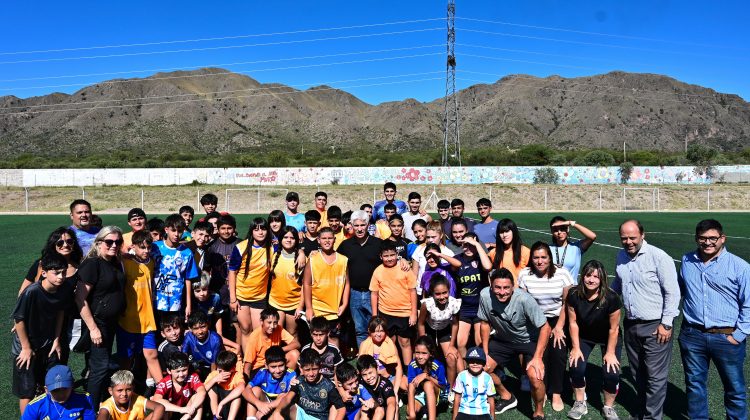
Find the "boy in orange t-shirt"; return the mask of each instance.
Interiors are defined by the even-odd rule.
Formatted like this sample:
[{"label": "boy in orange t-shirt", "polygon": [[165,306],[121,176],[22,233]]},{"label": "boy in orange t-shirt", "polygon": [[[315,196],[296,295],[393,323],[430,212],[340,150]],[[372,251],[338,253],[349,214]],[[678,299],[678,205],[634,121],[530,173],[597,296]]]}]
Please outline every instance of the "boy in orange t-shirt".
[{"label": "boy in orange t-shirt", "polygon": [[381,259],[384,263],[377,267],[373,273],[370,285],[371,297],[372,317],[379,316],[385,319],[388,327],[388,335],[392,340],[397,337],[401,352],[402,359],[408,363],[412,360],[412,352],[411,341],[414,337],[416,331],[415,327],[417,316],[416,277],[412,271],[403,271],[398,264],[398,256],[395,241],[383,241],[381,247]]},{"label": "boy in orange t-shirt", "polygon": [[265,366],[265,351],[270,347],[274,345],[280,345],[286,354],[287,367],[292,370],[295,370],[299,353],[300,343],[279,324],[279,312],[269,306],[262,310],[260,315],[261,323],[261,327],[253,331],[248,338],[246,343],[247,353],[244,354],[244,372],[251,380],[257,371]]},{"label": "boy in orange t-shirt", "polygon": [[204,383],[204,387],[208,390],[208,394],[211,410],[214,418],[219,418],[223,420],[235,420],[241,407],[242,399],[241,397],[245,387],[245,382],[243,376],[242,371],[238,369],[238,358],[236,354],[226,350],[221,352],[217,355],[216,362],[217,370],[211,372],[207,377]]}]

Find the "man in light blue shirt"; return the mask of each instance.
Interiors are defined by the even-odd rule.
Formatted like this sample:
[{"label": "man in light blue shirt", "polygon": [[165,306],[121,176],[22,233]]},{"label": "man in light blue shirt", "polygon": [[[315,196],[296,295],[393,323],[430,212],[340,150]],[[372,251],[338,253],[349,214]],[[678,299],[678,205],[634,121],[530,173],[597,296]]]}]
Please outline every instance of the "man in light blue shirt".
[{"label": "man in light blue shirt", "polygon": [[684,366],[689,418],[709,418],[707,394],[708,364],[713,361],[723,382],[725,392],[724,401],[727,419],[746,419],[748,414],[746,388],[743,369],[746,351],[745,339],[750,332],[750,264],[727,250],[724,245],[726,240],[722,225],[717,220],[709,219],[697,223],[695,238],[698,248],[683,255],[680,277],[684,298],[684,319],[679,338],[682,360]]},{"label": "man in light blue shirt", "polygon": [[631,370],[634,374],[638,396],[636,410],[636,419],[662,419],[664,401],[666,397],[668,375],[672,352],[672,332],[673,320],[679,313],[679,305],[680,293],[674,261],[666,252],[647,243],[643,227],[638,220],[628,220],[621,225],[619,231],[623,248],[616,256],[616,276],[611,288],[622,296],[626,317],[624,324],[624,342]]}]

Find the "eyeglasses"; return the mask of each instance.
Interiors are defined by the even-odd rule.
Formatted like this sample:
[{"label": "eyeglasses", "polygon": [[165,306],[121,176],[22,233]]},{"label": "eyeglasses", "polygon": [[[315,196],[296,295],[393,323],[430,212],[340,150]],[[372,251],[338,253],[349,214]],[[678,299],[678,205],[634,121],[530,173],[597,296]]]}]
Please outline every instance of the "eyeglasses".
[{"label": "eyeglasses", "polygon": [[697,242],[702,243],[712,244],[716,244],[721,237],[722,236],[709,237],[701,236],[697,236],[696,238]]},{"label": "eyeglasses", "polygon": [[72,239],[64,239],[66,240],[61,239],[55,242],[56,247],[62,247],[65,245],[71,246],[74,244],[74,240]]},{"label": "eyeglasses", "polygon": [[121,239],[115,240],[109,239],[105,239],[101,241],[108,247],[112,247],[114,245],[120,246],[123,244],[123,240]]}]

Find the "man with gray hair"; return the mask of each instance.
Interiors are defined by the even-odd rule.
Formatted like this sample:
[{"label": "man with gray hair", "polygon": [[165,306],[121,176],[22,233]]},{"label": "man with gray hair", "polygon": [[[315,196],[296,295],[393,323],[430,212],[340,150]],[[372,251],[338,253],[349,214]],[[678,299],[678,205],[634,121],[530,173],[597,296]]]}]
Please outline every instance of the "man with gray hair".
[{"label": "man with gray hair", "polygon": [[352,212],[351,223],[355,234],[342,242],[337,251],[348,258],[347,270],[350,282],[350,290],[349,307],[355,327],[357,344],[358,348],[368,335],[367,326],[372,316],[370,298],[370,283],[374,270],[381,264],[380,251],[382,240],[367,233],[370,217],[363,209]]},{"label": "man with gray hair", "polygon": [[679,313],[680,291],[674,261],[666,252],[647,243],[643,227],[638,220],[627,220],[619,227],[620,237],[623,249],[616,256],[616,277],[612,284],[612,289],[622,296],[626,317],[624,321],[624,342],[631,370],[635,377],[638,396],[635,417],[639,419],[661,419],[667,390],[667,382],[672,353],[672,334],[673,320]]}]

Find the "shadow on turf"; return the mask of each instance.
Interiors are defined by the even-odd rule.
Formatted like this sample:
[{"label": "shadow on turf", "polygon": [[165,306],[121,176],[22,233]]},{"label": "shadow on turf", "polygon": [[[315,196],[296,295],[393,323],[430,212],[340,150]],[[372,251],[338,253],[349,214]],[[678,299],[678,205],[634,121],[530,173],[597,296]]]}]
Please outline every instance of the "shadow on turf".
[{"label": "shadow on turf", "polygon": [[[668,382],[666,399],[664,405],[664,417],[677,420],[687,420],[687,400],[685,391],[681,389],[672,383]],[[637,395],[635,389],[635,381],[630,367],[623,367],[621,376],[620,387],[617,398],[618,403],[629,412],[630,416],[634,414],[634,409],[637,402]],[[593,380],[596,376],[597,383],[601,383],[602,377],[601,369],[590,365],[587,369],[587,379],[591,373]],[[601,409],[601,402],[598,402],[598,409]],[[593,403],[589,394],[589,404]]]}]

